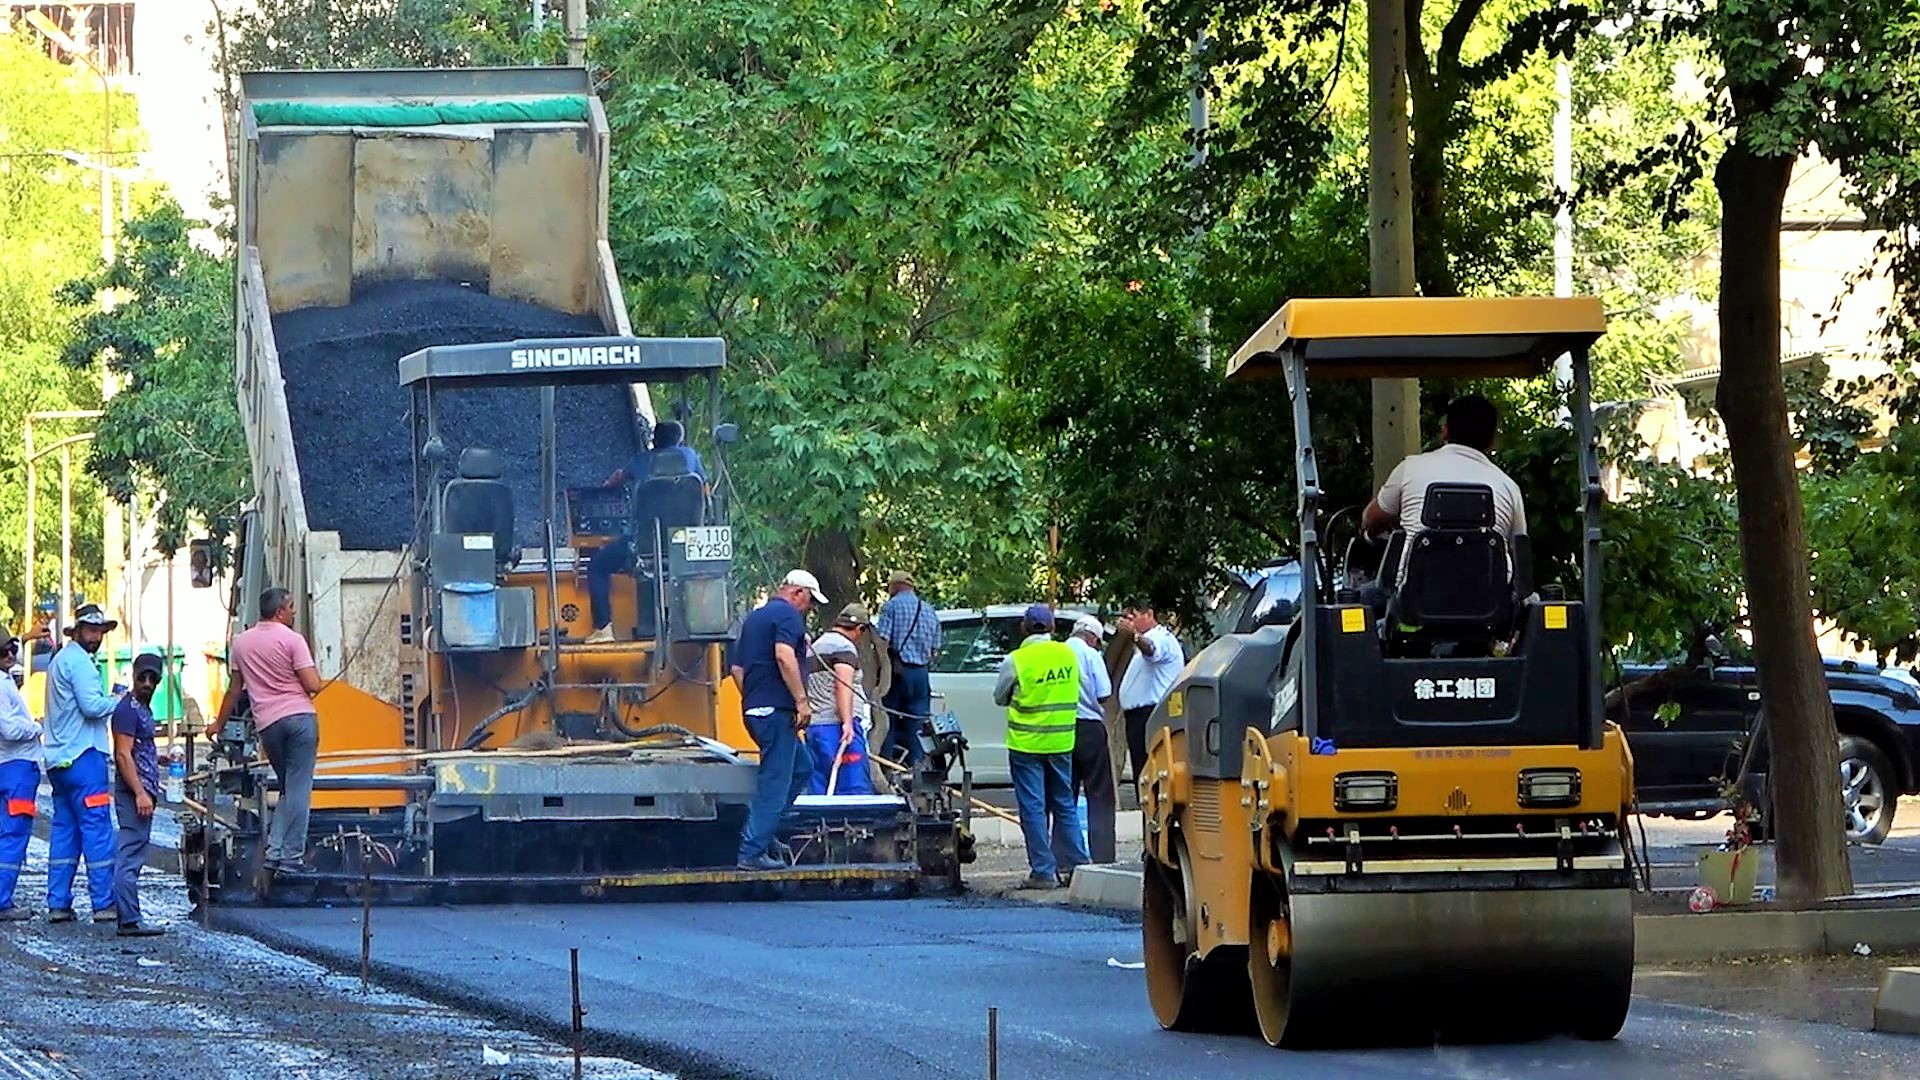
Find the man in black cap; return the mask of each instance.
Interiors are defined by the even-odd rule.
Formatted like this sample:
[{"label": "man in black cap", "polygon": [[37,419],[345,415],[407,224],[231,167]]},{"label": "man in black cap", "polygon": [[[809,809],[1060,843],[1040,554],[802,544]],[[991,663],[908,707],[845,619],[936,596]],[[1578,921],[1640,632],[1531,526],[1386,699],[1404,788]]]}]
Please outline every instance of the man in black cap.
[{"label": "man in black cap", "polygon": [[143,924],[137,885],[149,849],[153,816],[161,791],[151,700],[162,678],[163,664],[159,655],[145,652],[132,663],[133,691],[120,699],[111,719],[117,782],[114,787],[114,803],[118,826],[114,866],[114,905],[119,919],[118,934],[124,937],[149,937],[165,933],[161,928]]},{"label": "man in black cap", "polygon": [[94,657],[108,633],[119,625],[91,602],[75,611],[73,625],[67,628],[68,643],[55,654],[46,676],[44,765],[53,794],[53,814],[49,837],[48,922],[58,923],[74,921],[72,890],[83,854],[88,868],[88,888],[95,922],[118,921],[113,905],[113,824],[109,783],[111,741],[107,724],[116,704],[105,688]]}]

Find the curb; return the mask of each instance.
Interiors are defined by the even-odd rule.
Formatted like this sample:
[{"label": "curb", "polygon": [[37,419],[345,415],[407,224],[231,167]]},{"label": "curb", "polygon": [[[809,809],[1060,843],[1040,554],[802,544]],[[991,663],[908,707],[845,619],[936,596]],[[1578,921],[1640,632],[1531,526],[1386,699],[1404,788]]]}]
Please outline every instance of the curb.
[{"label": "curb", "polygon": [[1137,866],[1116,864],[1088,864],[1076,868],[1068,890],[1067,901],[1069,905],[1089,908],[1138,912],[1142,906],[1143,870]]},{"label": "curb", "polygon": [[1873,1026],[1874,1031],[1920,1036],[1920,967],[1891,967],[1884,972],[1874,1003]]},{"label": "curb", "polygon": [[[1920,908],[1883,908],[1854,910],[1744,911],[1635,916],[1635,960],[1639,963],[1666,963],[1722,959],[1847,954],[1860,942],[1880,951],[1920,948]],[[1093,865],[1078,867],[1068,893],[1068,903],[1076,907],[1134,912],[1140,911],[1143,870],[1136,865]],[[1895,1019],[1909,1014],[1920,1034],[1920,968],[1892,970],[1910,972],[1896,980],[1891,971],[1881,993],[1896,1002]],[[1901,986],[1894,991],[1887,988],[1897,981]]]}]

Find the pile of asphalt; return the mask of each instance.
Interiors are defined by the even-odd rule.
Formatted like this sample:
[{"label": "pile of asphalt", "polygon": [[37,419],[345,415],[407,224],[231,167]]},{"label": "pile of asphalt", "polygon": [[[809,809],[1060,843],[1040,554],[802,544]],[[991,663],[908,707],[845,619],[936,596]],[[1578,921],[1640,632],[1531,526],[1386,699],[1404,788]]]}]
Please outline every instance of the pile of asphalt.
[{"label": "pile of asphalt", "polygon": [[[309,526],[314,531],[337,531],[346,550],[389,550],[409,544],[413,531],[409,393],[398,384],[397,363],[402,356],[424,347],[541,337],[578,337],[605,333],[596,319],[499,298],[449,282],[390,282],[360,288],[350,304],[281,313],[273,321]],[[502,452],[515,498],[517,542],[523,547],[540,545],[539,390],[530,388],[444,391],[436,394],[437,427],[449,450],[448,476],[462,448],[484,445]],[[555,399],[560,486],[597,484],[632,457],[637,442],[631,392],[625,385],[559,387]]]}]

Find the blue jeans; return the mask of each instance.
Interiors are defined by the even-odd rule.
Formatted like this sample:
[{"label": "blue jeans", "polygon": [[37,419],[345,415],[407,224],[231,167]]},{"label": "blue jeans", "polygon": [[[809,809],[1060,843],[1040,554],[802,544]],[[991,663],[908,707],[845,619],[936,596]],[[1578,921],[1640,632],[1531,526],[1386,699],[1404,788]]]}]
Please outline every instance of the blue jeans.
[{"label": "blue jeans", "polygon": [[107,754],[91,748],[80,755],[69,767],[46,770],[53,793],[53,815],[50,832],[47,901],[49,910],[73,909],[73,884],[83,855],[88,869],[88,889],[94,913],[105,912],[113,908],[114,834]]},{"label": "blue jeans", "polygon": [[1072,787],[1072,752],[1039,755],[1010,750],[1009,763],[1031,874],[1049,878],[1091,861],[1081,834]]},{"label": "blue jeans", "polygon": [[619,539],[600,548],[588,562],[587,580],[593,629],[597,630],[610,624],[612,620],[611,589],[612,577],[629,566],[633,559],[633,547],[630,539]]},{"label": "blue jeans", "polygon": [[118,822],[114,869],[114,904],[120,926],[138,925],[142,920],[138,891],[139,876],[146,860],[151,839],[152,819],[138,817],[135,794],[120,785],[115,785],[114,806]]},{"label": "blue jeans", "polygon": [[799,795],[807,790],[813,770],[812,759],[795,728],[796,714],[793,710],[777,710],[770,714],[744,717],[745,725],[760,751],[756,790],[741,837],[737,858],[742,863],[768,854],[781,818]]},{"label": "blue jeans", "polygon": [[921,754],[921,745],[917,735],[931,711],[931,693],[928,667],[901,665],[895,669],[897,675],[881,703],[888,712],[888,728],[882,754],[910,765],[917,764]]},{"label": "blue jeans", "polygon": [[[807,753],[812,765],[808,794],[825,795],[831,785],[835,795],[874,795],[867,757],[866,735],[856,723],[853,740],[841,754],[839,745],[843,729],[837,724],[816,724],[809,727],[807,735]],[[836,756],[840,759],[837,779],[833,773]]]},{"label": "blue jeans", "polygon": [[18,877],[24,865],[35,816],[35,804],[41,769],[35,761],[19,760],[0,763],[0,911],[12,907]]}]

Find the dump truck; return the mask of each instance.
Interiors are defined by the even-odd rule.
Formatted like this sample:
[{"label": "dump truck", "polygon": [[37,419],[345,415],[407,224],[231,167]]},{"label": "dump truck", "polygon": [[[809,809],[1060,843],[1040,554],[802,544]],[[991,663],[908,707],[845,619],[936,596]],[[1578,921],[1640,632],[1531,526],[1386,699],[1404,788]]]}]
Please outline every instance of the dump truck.
[{"label": "dump truck", "polygon": [[[1287,1047],[1443,1038],[1524,1038],[1559,1032],[1602,1041],[1620,1031],[1630,1005],[1634,939],[1626,827],[1633,796],[1632,759],[1623,734],[1601,712],[1600,483],[1589,388],[1588,350],[1605,326],[1598,299],[1293,299],[1231,358],[1229,379],[1285,379],[1297,485],[1300,601],[1292,619],[1225,636],[1198,654],[1151,718],[1140,797],[1147,844],[1142,929],[1150,1007],[1167,1029],[1235,1028]],[[1418,527],[1395,529],[1377,560],[1327,557],[1309,384],[1336,378],[1538,378],[1565,354],[1572,354],[1571,424],[1578,440],[1581,505],[1578,593],[1532,583],[1527,539],[1499,527],[1494,493],[1486,483],[1431,483]]]},{"label": "dump truck", "polygon": [[[244,73],[235,121],[239,184],[235,378],[255,486],[235,550],[234,632],[253,625],[264,588],[288,588],[323,685],[315,700],[321,736],[306,867],[276,872],[261,857],[278,787],[243,711],[220,729],[207,767],[196,771],[183,868],[203,899],[300,903],[371,892],[383,901],[505,896],[562,898],[709,887],[754,893],[906,891],[956,887],[970,850],[965,807],[942,781],[965,761],[955,726],[924,721],[925,764],[877,796],[803,797],[781,826],[794,865],[758,874],[735,869],[735,842],[758,772],[726,658],[737,623],[726,451],[739,429],[723,419],[723,340],[635,336],[607,239],[609,127],[582,68]],[[656,408],[670,412],[708,462],[706,476],[640,474]],[[615,641],[595,640],[588,573],[595,555],[617,543],[634,549],[608,586]]]}]

